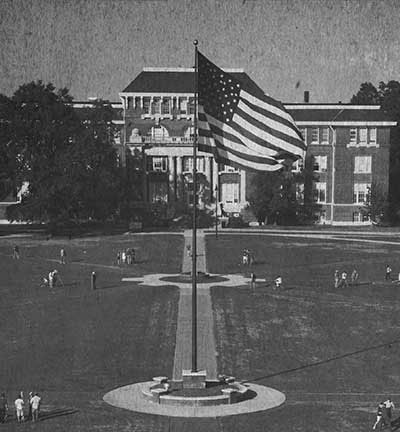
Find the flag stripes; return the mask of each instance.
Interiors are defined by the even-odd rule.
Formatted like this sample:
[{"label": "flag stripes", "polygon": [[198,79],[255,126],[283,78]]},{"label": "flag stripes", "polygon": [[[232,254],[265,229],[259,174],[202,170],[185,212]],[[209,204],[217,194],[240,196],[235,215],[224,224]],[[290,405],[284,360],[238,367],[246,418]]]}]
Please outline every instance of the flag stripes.
[{"label": "flag stripes", "polygon": [[304,157],[306,146],[293,120],[282,104],[266,95],[256,96],[243,89],[240,83],[234,78],[220,69],[199,53],[199,79],[198,136],[199,150],[213,153],[218,162],[244,169],[250,169],[260,171],[272,171],[280,169],[285,159],[289,157],[294,160],[300,157]]}]

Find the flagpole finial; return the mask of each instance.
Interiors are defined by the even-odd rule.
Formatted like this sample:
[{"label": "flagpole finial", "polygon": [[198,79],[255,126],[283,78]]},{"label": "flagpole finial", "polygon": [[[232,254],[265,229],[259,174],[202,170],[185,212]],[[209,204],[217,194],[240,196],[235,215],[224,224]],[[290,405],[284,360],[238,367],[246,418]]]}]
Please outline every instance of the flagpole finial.
[{"label": "flagpole finial", "polygon": [[198,45],[198,41],[196,38],[193,42],[193,43],[196,47]]}]

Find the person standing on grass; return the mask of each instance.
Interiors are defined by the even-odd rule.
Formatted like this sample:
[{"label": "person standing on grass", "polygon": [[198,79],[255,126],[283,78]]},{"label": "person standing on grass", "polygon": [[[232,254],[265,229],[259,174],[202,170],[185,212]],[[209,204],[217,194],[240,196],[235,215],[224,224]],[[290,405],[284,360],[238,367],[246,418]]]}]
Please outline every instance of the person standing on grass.
[{"label": "person standing on grass", "polygon": [[32,406],[31,402],[33,397],[33,392],[29,392],[28,399],[28,415],[27,419],[29,420],[32,419]]},{"label": "person standing on grass", "polygon": [[39,414],[41,399],[38,394],[39,393],[35,393],[31,400],[32,416],[32,422],[37,422],[39,417]]},{"label": "person standing on grass", "polygon": [[17,422],[20,423],[24,421],[24,410],[23,412],[24,406],[24,401],[22,395],[22,393],[20,393],[17,397],[14,403],[15,405],[16,412]]},{"label": "person standing on grass", "polygon": [[13,248],[13,259],[20,259],[20,252],[18,244],[17,246],[16,244]]},{"label": "person standing on grass", "polygon": [[280,289],[282,284],[282,278],[283,277],[279,276],[275,279],[275,289]]},{"label": "person standing on grass", "polygon": [[386,280],[391,280],[391,274],[392,270],[390,266],[388,265],[386,265],[385,280],[388,281]]},{"label": "person standing on grass", "polygon": [[121,263],[121,253],[119,250],[117,253],[117,265],[120,265]]},{"label": "person standing on grass", "polygon": [[356,269],[353,269],[351,276],[351,282],[352,284],[356,284],[357,280],[358,282],[359,275]]},{"label": "person standing on grass", "polygon": [[7,416],[8,408],[8,404],[7,399],[5,393],[2,393],[0,399],[0,423],[5,423]]},{"label": "person standing on grass", "polygon": [[385,407],[385,411],[384,416],[385,420],[388,424],[390,430],[392,430],[391,425],[392,414],[392,410],[395,408],[394,404],[389,397],[384,403],[383,401],[383,403]]},{"label": "person standing on grass", "polygon": [[250,283],[252,291],[255,291],[256,283],[256,277],[255,273],[251,273]]},{"label": "person standing on grass", "polygon": [[337,288],[339,287],[340,279],[340,277],[339,270],[335,270],[334,275],[334,287]]},{"label": "person standing on grass", "polygon": [[341,275],[341,279],[339,284],[339,288],[344,287],[348,288],[347,276],[347,272],[345,271],[343,271]]},{"label": "person standing on grass", "polygon": [[61,248],[60,253],[60,263],[62,264],[66,264],[66,252],[64,248]]}]

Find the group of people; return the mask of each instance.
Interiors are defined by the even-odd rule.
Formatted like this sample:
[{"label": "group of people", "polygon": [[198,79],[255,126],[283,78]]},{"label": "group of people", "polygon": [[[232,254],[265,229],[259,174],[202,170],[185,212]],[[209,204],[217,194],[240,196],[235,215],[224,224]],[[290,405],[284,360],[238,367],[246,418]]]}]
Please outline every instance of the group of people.
[{"label": "group of people", "polygon": [[382,402],[379,403],[377,410],[376,420],[374,424],[372,429],[375,430],[379,427],[379,431],[380,430],[384,427],[388,427],[390,431],[392,430],[392,426],[391,422],[392,416],[392,412],[395,407],[393,403],[389,397],[386,401]]},{"label": "group of people", "polygon": [[255,262],[255,257],[253,252],[252,252],[247,248],[243,250],[242,255],[242,264],[245,266],[249,266],[254,264]]},{"label": "group of people", "polygon": [[130,265],[134,263],[136,259],[136,252],[134,248],[128,248],[120,252],[119,250],[117,253],[117,264],[120,265],[121,263]]},{"label": "group of people", "polygon": [[[344,288],[349,286],[348,275],[347,271],[342,271],[340,274],[339,270],[335,270],[334,275],[334,284],[335,288]],[[357,269],[354,268],[351,274],[350,278],[350,282],[352,285],[356,284],[359,278],[359,274],[357,270]]]},{"label": "group of people", "polygon": [[53,289],[56,285],[59,282],[63,283],[62,282],[61,278],[57,269],[54,269],[49,272],[47,277],[44,277],[42,282],[42,286],[48,287],[51,289]]},{"label": "group of people", "polygon": [[[37,392],[30,392],[27,399],[28,407],[28,411],[27,420],[34,422],[38,421],[41,401],[41,398]],[[14,402],[16,417],[18,423],[21,423],[25,421],[25,403],[22,391],[17,396]],[[2,393],[0,400],[0,423],[5,423],[7,419],[9,409],[6,394]]]}]

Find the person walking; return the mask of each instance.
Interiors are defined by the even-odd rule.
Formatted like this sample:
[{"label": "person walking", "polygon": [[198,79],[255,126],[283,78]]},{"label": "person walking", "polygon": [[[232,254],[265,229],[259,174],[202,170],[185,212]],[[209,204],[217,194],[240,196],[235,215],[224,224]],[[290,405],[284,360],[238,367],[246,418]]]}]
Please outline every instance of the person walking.
[{"label": "person walking", "polygon": [[377,409],[376,420],[372,428],[374,430],[376,429],[379,424],[381,430],[383,426],[383,411],[385,407],[383,403],[384,402],[380,402]]},{"label": "person walking", "polygon": [[32,422],[37,422],[39,418],[39,414],[41,399],[38,394],[39,393],[35,393],[30,402],[31,403],[32,415]]},{"label": "person walking", "polygon": [[386,265],[385,280],[388,281],[386,280],[391,280],[391,274],[392,270],[390,266],[388,265]]},{"label": "person walking", "polygon": [[4,392],[1,394],[0,401],[0,423],[5,423],[7,418],[8,406],[7,397],[6,399],[6,395]]},{"label": "person walking", "polygon": [[339,287],[340,279],[340,277],[339,270],[335,270],[334,275],[334,287],[337,288]]},{"label": "person walking", "polygon": [[23,397],[21,392],[17,397],[14,403],[16,411],[17,422],[20,423],[24,421],[24,413],[23,408],[24,410],[24,402]]}]

